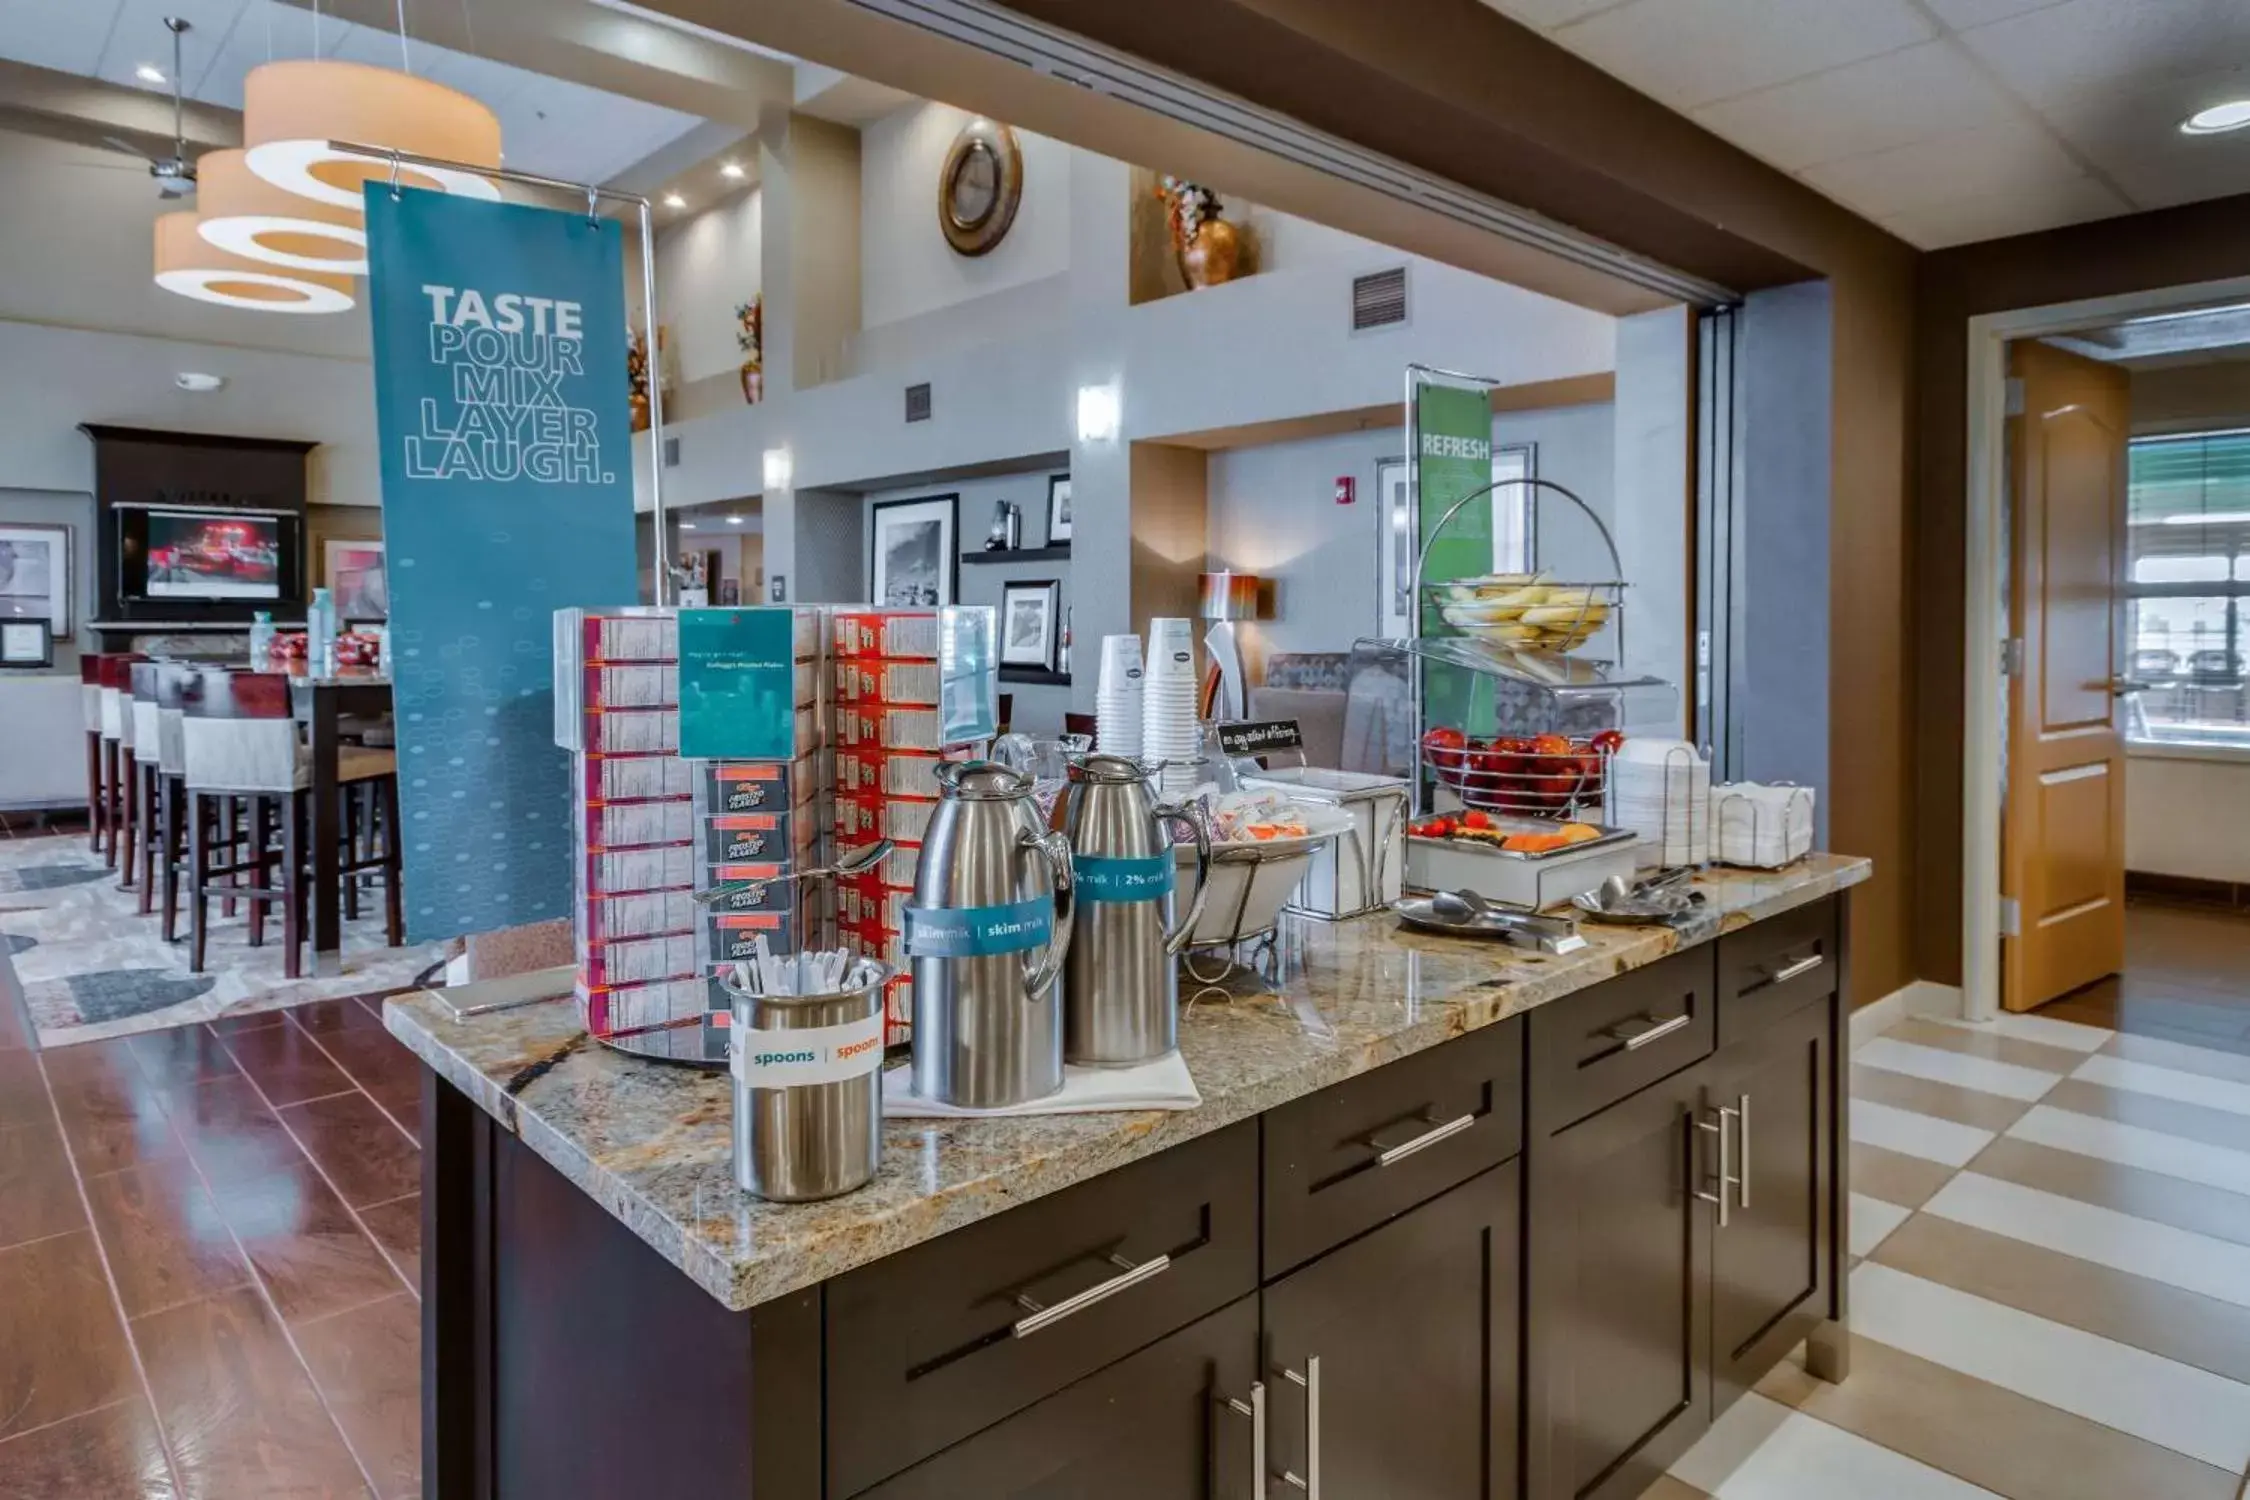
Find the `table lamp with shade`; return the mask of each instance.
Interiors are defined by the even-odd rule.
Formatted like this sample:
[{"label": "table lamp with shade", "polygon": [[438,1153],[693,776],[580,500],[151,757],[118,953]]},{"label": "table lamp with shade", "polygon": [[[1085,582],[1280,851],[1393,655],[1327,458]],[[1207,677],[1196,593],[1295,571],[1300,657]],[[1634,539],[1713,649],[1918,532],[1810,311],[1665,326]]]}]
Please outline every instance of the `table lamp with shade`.
[{"label": "table lamp with shade", "polygon": [[1199,574],[1199,617],[1212,623],[1205,640],[1209,663],[1201,697],[1201,716],[1206,719],[1241,719],[1247,715],[1247,678],[1233,622],[1257,618],[1260,578],[1253,574],[1225,571]]}]

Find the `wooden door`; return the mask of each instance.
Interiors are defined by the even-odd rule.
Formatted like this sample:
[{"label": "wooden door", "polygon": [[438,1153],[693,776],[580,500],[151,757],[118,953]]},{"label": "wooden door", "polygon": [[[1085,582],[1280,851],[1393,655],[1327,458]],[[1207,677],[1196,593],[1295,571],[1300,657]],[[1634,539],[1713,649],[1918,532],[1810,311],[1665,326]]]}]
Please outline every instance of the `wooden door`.
[{"label": "wooden door", "polygon": [[1245,1297],[862,1493],[863,1500],[1244,1500],[1267,1500],[1256,1480],[1260,1461],[1252,1446],[1252,1420],[1229,1407],[1230,1400],[1250,1401],[1258,1347],[1258,1298]]},{"label": "wooden door", "polygon": [[1312,1359],[1319,1361],[1317,1419],[1321,1494],[1332,1497],[1380,1497],[1384,1500],[1509,1500],[1517,1494],[1517,1407],[1520,1178],[1516,1161],[1496,1167],[1310,1264],[1265,1290],[1270,1494],[1296,1494],[1285,1473],[1310,1482],[1313,1429]]},{"label": "wooden door", "polygon": [[2010,419],[2010,634],[2023,643],[2009,686],[2006,798],[2002,836],[2003,896],[2016,902],[2011,932],[2002,939],[2002,1001],[2008,1010],[2026,1010],[2117,972],[2123,964],[2124,762],[2118,687],[2124,675],[2123,576],[2129,381],[2121,369],[2027,340],[2010,346],[2011,373],[2020,384],[2021,414]]},{"label": "wooden door", "polygon": [[1829,1001],[1823,997],[1725,1048],[1713,1058],[1705,1103],[1708,1119],[1721,1105],[1736,1112],[1721,1121],[1731,1131],[1730,1164],[1741,1181],[1730,1189],[1729,1211],[1711,1239],[1711,1341],[1715,1418],[1827,1316],[1833,1223],[1831,1204],[1831,1121],[1833,1092]]},{"label": "wooden door", "polygon": [[1527,1426],[1528,1494],[1538,1500],[1635,1500],[1706,1429],[1711,1419],[1709,1346],[1711,1207],[1695,1194],[1710,1190],[1716,1158],[1695,1123],[1709,1063],[1690,1068],[1531,1146],[1531,1199],[1527,1342],[1531,1387]]}]

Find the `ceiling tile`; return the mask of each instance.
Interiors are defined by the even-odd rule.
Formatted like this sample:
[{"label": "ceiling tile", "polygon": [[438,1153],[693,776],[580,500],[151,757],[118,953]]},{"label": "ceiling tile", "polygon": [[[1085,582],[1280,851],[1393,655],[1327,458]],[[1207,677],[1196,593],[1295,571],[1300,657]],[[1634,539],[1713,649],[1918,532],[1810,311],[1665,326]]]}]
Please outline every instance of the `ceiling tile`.
[{"label": "ceiling tile", "polygon": [[2250,83],[2239,70],[2226,70],[2162,83],[2135,91],[2076,93],[2045,104],[2040,111],[2049,124],[2093,165],[2116,181],[2139,207],[2156,207],[2250,191],[2250,132],[2200,137],[2181,134],[2178,123],[2199,108],[2250,92]]},{"label": "ceiling tile", "polygon": [[1693,111],[1696,120],[1777,166],[1792,172],[1837,158],[1883,150],[1934,135],[1973,129],[2009,120],[2017,107],[1949,41],[1937,41],[1910,47]]},{"label": "ceiling tile", "polygon": [[2073,91],[2134,89],[2167,78],[2207,72],[2217,65],[2250,65],[2250,5],[2241,0],[2066,0],[2062,3],[1961,32],[1961,39],[2004,83],[2036,104]]},{"label": "ceiling tile", "polygon": [[1928,203],[1879,220],[1884,227],[1925,250],[2046,229],[2126,213],[2130,207],[2095,179],[2082,177],[2070,181],[2017,190],[1997,190],[1946,202]]},{"label": "ceiling tile", "polygon": [[77,0],[61,5],[54,0],[0,0],[0,58],[82,75],[91,73],[98,65],[116,13],[121,7],[120,0]]},{"label": "ceiling tile", "polygon": [[1556,30],[1554,39],[1634,87],[1678,109],[1691,109],[1934,38],[1938,32],[1908,0],[1638,0]]},{"label": "ceiling tile", "polygon": [[2062,0],[1924,0],[1928,6],[1947,27],[1957,30],[1988,23],[2028,11],[2062,3]]},{"label": "ceiling tile", "polygon": [[2033,193],[2083,177],[2085,172],[2047,132],[2033,125],[2010,123],[1932,137],[1902,147],[1835,160],[1804,171],[1803,177],[1819,190],[1870,217],[1887,218],[1914,207],[1988,194]]},{"label": "ceiling tile", "polygon": [[313,57],[315,53],[316,29],[320,55],[329,56],[349,44],[357,28],[328,16],[319,17],[277,0],[252,0],[210,63],[193,82],[194,97],[217,106],[239,110],[243,104],[243,80],[251,69],[269,61]]},{"label": "ceiling tile", "polygon": [[1585,18],[1600,11],[1632,2],[1630,0],[1482,0],[1485,5],[1527,25],[1539,28],[1551,28]]}]

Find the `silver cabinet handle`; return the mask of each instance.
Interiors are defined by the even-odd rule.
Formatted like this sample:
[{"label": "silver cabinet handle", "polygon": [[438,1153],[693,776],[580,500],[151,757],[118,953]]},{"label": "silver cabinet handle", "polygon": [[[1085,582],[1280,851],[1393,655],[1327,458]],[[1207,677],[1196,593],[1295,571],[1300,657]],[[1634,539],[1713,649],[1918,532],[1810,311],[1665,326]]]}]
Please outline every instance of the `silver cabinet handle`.
[{"label": "silver cabinet handle", "polygon": [[1697,1190],[1694,1196],[1699,1200],[1717,1204],[1717,1226],[1724,1230],[1730,1223],[1730,1202],[1728,1191],[1730,1185],[1739,1185],[1740,1178],[1735,1174],[1731,1147],[1732,1135],[1728,1127],[1730,1119],[1739,1119],[1739,1112],[1734,1106],[1715,1106],[1716,1119],[1697,1119],[1697,1128],[1716,1136],[1718,1153],[1715,1193]]},{"label": "silver cabinet handle", "polygon": [[1285,1484],[1303,1492],[1309,1500],[1319,1500],[1321,1483],[1320,1426],[1320,1358],[1315,1356],[1307,1358],[1305,1371],[1301,1374],[1292,1370],[1283,1369],[1283,1377],[1306,1391],[1307,1433],[1306,1475],[1301,1476],[1286,1470],[1281,1476]]},{"label": "silver cabinet handle", "polygon": [[1226,1398],[1225,1405],[1230,1411],[1250,1417],[1252,1425],[1252,1464],[1253,1483],[1250,1492],[1251,1500],[1266,1500],[1266,1402],[1264,1381],[1252,1383],[1248,1404],[1237,1398]]},{"label": "silver cabinet handle", "polygon": [[1476,1116],[1471,1113],[1440,1124],[1402,1143],[1380,1150],[1375,1162],[1378,1167],[1387,1167],[1418,1152],[1470,1129],[1476,1122]]},{"label": "silver cabinet handle", "polygon": [[1751,1127],[1750,1096],[1745,1093],[1739,1096],[1737,1110],[1737,1198],[1739,1207],[1746,1210],[1751,1206]]},{"label": "silver cabinet handle", "polygon": [[1136,1264],[1112,1253],[1106,1259],[1123,1268],[1120,1274],[1086,1289],[1052,1306],[1045,1306],[1023,1292],[1016,1294],[1015,1301],[1031,1314],[1012,1325],[1013,1337],[1023,1338],[1086,1309],[1095,1304],[1152,1278],[1168,1269],[1170,1263],[1169,1254]]},{"label": "silver cabinet handle", "polygon": [[[1691,1024],[1693,1018],[1691,1013],[1683,1013],[1658,1023],[1653,1016],[1644,1014],[1613,1025],[1601,1034],[1623,1043],[1624,1050],[1630,1052],[1646,1046]],[[1628,1030],[1637,1022],[1650,1023],[1638,1031]]]},{"label": "silver cabinet handle", "polygon": [[1824,961],[1824,956],[1816,953],[1786,966],[1772,974],[1770,983],[1780,984],[1820,968]]}]

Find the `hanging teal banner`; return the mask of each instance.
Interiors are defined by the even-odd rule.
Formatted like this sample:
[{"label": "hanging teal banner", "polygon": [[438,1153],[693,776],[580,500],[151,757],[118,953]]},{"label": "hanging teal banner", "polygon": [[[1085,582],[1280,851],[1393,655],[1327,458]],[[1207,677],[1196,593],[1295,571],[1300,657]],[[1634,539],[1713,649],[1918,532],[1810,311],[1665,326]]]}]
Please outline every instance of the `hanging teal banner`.
[{"label": "hanging teal banner", "polygon": [[637,600],[623,273],[619,226],[589,216],[393,187],[379,176],[365,185],[373,351],[402,809],[406,937],[415,943],[566,916],[573,889],[568,754],[553,745],[552,618],[556,608],[625,606]]},{"label": "hanging teal banner", "polygon": [[790,761],[795,755],[794,610],[785,607],[692,608],[679,611],[679,754],[690,759]]}]

